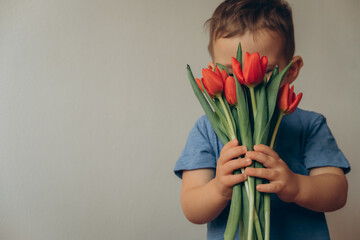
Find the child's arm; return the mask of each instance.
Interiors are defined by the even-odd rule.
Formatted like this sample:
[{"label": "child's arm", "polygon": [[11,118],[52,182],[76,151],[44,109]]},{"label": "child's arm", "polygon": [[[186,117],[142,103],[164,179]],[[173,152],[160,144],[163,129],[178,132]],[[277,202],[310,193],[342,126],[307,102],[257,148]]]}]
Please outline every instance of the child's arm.
[{"label": "child's arm", "polygon": [[310,175],[307,176],[296,174],[290,170],[284,161],[280,159],[276,152],[267,146],[263,145],[254,145],[254,151],[246,153],[246,156],[263,164],[266,168],[261,169],[247,168],[244,173],[248,175],[267,179],[271,182],[267,184],[258,185],[257,191],[275,193],[285,202],[294,202],[303,207],[313,210],[313,211],[324,212],[334,211],[343,207],[346,203],[348,186],[346,178],[343,172],[340,168],[332,167],[321,167],[310,170]]},{"label": "child's arm", "polygon": [[234,140],[224,145],[219,157],[216,169],[216,176],[213,169],[202,169],[183,171],[182,178],[181,204],[184,213],[188,220],[197,224],[201,224],[209,222],[218,216],[226,206],[231,198],[233,185],[244,181],[247,177],[243,174],[233,175],[233,171],[251,165],[251,159],[242,159],[238,157],[246,153],[246,147],[242,146],[238,146],[238,140]]}]

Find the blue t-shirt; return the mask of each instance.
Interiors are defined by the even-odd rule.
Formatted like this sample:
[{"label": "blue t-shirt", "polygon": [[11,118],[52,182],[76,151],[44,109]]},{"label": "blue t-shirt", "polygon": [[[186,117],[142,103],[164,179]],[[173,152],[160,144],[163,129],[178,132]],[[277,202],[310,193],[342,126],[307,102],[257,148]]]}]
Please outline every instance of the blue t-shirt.
[{"label": "blue t-shirt", "polygon": [[[311,168],[332,166],[342,168],[345,174],[350,171],[350,165],[338,146],[326,123],[326,119],[318,113],[296,109],[292,114],[284,116],[280,125],[275,146],[275,150],[283,161],[285,161],[290,169],[297,174],[308,175]],[[271,194],[271,239],[278,240],[287,240],[304,239],[309,240],[313,239],[317,240],[330,239],[325,217],[324,213],[312,211],[302,207],[294,203],[286,203],[279,199],[276,194]],[[176,163],[174,171],[177,176],[181,178],[183,170],[190,170],[204,168],[215,168],[223,145],[217,137],[211,125],[206,116],[202,116],[196,123],[189,135],[184,149],[180,157]],[[225,230],[230,204],[229,204],[216,219],[207,224],[207,238],[212,240],[217,239],[223,239],[223,234]]]}]

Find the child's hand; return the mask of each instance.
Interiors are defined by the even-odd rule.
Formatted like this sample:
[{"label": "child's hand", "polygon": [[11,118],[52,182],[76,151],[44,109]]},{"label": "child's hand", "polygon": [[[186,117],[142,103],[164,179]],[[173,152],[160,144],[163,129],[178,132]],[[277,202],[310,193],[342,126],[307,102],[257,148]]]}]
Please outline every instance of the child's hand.
[{"label": "child's hand", "polygon": [[254,151],[250,151],[246,153],[246,157],[259,162],[263,164],[267,168],[251,168],[249,167],[245,169],[245,174],[249,176],[264,178],[269,180],[271,182],[268,184],[258,184],[257,189],[259,192],[276,193],[280,199],[286,202],[293,202],[296,198],[298,194],[299,190],[299,184],[298,179],[296,174],[290,170],[285,162],[280,158],[276,152],[269,147],[265,145],[254,145]]},{"label": "child's hand", "polygon": [[233,171],[246,167],[250,165],[252,161],[248,158],[239,158],[240,156],[246,154],[247,150],[246,146],[238,146],[238,140],[233,140],[224,145],[221,152],[217,163],[216,174],[214,181],[215,181],[216,188],[219,194],[227,199],[231,199],[232,195],[232,188],[234,185],[244,181],[248,178],[245,174],[239,174],[233,175]]}]

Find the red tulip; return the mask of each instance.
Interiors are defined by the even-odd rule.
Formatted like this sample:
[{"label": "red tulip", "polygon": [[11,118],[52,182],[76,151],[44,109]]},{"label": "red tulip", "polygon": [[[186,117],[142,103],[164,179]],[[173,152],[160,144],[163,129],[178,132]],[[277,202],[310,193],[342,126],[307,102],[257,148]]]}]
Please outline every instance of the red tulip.
[{"label": "red tulip", "polygon": [[232,58],[232,65],[233,71],[240,83],[249,87],[254,87],[263,81],[266,71],[268,60],[266,56],[262,56],[260,59],[260,55],[257,52],[250,54],[246,52],[244,61],[244,65],[243,72],[241,70],[241,65],[237,60],[236,58]]},{"label": "red tulip", "polygon": [[203,93],[203,90],[201,82],[203,82],[203,78],[201,78],[201,80],[197,78],[195,79],[198,86],[201,90]]},{"label": "red tulip", "polygon": [[225,96],[227,100],[230,105],[235,105],[237,102],[236,88],[235,79],[233,77],[229,76],[228,76],[225,81],[225,89],[224,87]]},{"label": "red tulip", "polygon": [[217,75],[221,75],[221,73],[218,67],[216,65],[215,68],[215,72]]},{"label": "red tulip", "polygon": [[[211,97],[217,96],[223,92],[224,86],[224,81],[222,75],[217,67],[215,69],[216,72],[213,71],[209,69],[204,69],[202,70],[203,80],[202,78],[203,86],[204,84],[206,90]],[[202,89],[201,84],[199,79],[196,79],[198,85],[199,85],[200,89]]]},{"label": "red tulip", "polygon": [[228,75],[226,71],[226,70],[223,69],[221,72],[221,75],[224,83],[225,85],[225,80],[227,79]]},{"label": "red tulip", "polygon": [[287,83],[279,89],[278,98],[278,106],[281,111],[285,114],[289,114],[293,112],[297,107],[301,99],[303,94],[301,93],[300,92],[297,96],[294,92],[294,86],[290,87],[288,83]]},{"label": "red tulip", "polygon": [[233,72],[239,82],[243,85],[245,85],[243,74],[241,69],[241,65],[237,60],[236,58],[232,57],[232,66]]}]

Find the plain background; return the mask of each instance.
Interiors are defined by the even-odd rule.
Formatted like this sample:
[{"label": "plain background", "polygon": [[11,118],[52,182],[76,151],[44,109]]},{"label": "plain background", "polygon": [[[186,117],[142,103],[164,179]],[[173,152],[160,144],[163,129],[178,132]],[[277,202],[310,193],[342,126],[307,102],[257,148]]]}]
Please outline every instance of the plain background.
[{"label": "plain background", "polygon": [[[207,50],[208,36],[202,25],[221,1],[215,0],[187,0],[179,1],[157,0],[100,0],[0,0],[0,240],[76,240],[131,239],[205,239],[205,226],[193,225],[184,218],[179,202],[181,182],[172,172],[174,165],[184,146],[187,136],[195,121],[203,112],[192,91],[186,75],[186,64],[191,64],[197,77],[210,60]],[[324,114],[337,142],[352,165],[352,172],[348,174],[349,186],[348,202],[345,208],[327,215],[332,239],[358,239],[360,218],[359,169],[360,104],[360,57],[360,0],[291,0],[295,20],[296,53],[302,56],[305,64],[294,89],[305,94],[299,107]]]}]

